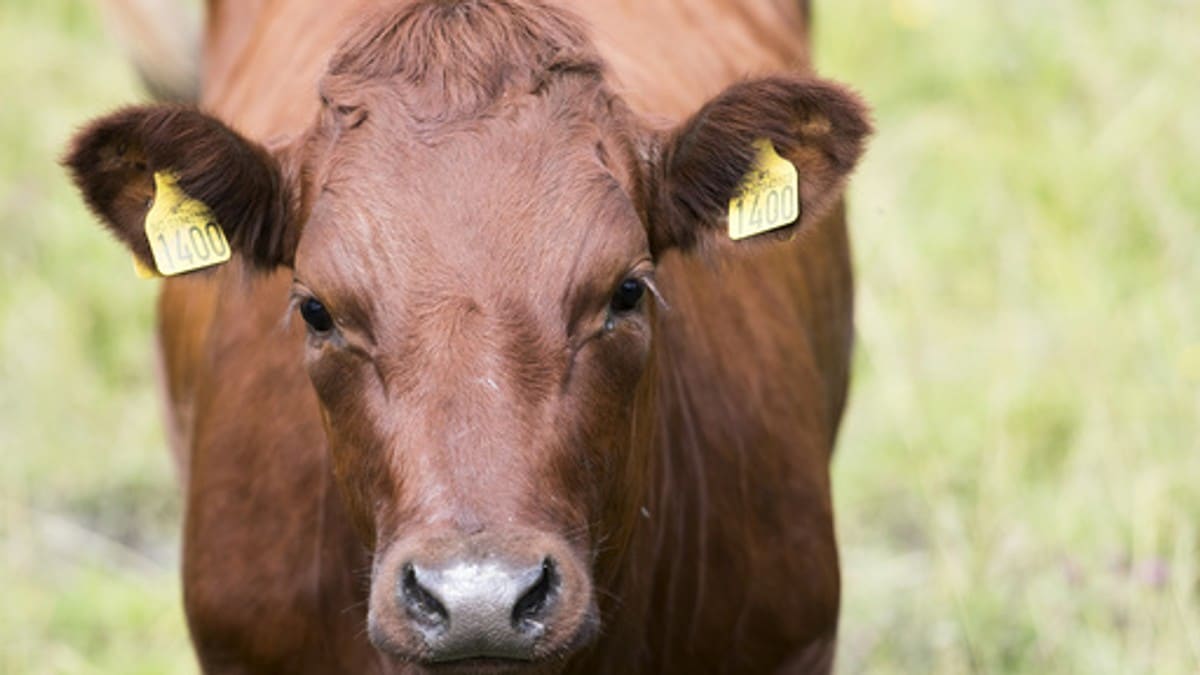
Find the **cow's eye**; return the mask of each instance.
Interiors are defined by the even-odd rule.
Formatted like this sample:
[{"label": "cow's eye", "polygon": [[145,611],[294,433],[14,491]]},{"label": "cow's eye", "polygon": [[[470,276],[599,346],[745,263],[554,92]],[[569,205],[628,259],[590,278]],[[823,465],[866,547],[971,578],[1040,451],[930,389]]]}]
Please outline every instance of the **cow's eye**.
[{"label": "cow's eye", "polygon": [[331,331],[334,325],[333,319],[322,303],[318,300],[312,297],[303,300],[300,304],[299,309],[302,317],[312,330],[318,333],[325,333]]},{"label": "cow's eye", "polygon": [[628,312],[636,308],[645,291],[645,282],[636,278],[625,278],[614,292],[610,304],[612,311],[618,313]]}]

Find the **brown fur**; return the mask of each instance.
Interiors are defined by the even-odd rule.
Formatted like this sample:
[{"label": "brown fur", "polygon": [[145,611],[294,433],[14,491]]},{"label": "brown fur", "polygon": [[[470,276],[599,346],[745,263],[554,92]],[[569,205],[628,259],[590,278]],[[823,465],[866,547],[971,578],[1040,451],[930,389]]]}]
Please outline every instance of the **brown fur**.
[{"label": "brown fur", "polygon": [[655,219],[659,225],[651,244],[654,251],[672,247],[691,248],[705,231],[696,224],[719,228],[731,197],[754,161],[753,141],[763,138],[770,140],[780,154],[794,162],[800,177],[801,216],[794,226],[814,225],[830,208],[862,152],[864,141],[870,129],[860,102],[836,85],[797,78],[775,77],[735,84],[699,110],[667,143],[666,155],[658,163],[664,174],[658,178],[660,194],[655,195],[660,210]]},{"label": "brown fur", "polygon": [[[232,6],[213,0],[209,48],[263,56],[237,67],[230,53],[211,60],[206,105],[260,138],[286,133],[267,150],[204,113],[179,107],[128,108],[85,128],[66,159],[89,204],[122,241],[146,257],[141,225],[153,170],[176,170],[187,193],[213,206],[240,257],[258,269],[290,268],[264,277],[237,264],[165,283],[161,330],[172,417],[189,468],[184,577],[189,625],[206,672],[415,672],[429,652],[392,604],[402,566],[490,555],[527,565],[551,556],[561,579],[556,613],[536,652],[535,672],[829,672],[840,593],[827,466],[845,398],[852,327],[848,244],[836,199],[870,129],[861,103],[839,86],[794,73],[735,82],[722,43],[692,42],[710,54],[632,68],[637,44],[619,46],[624,8],[599,1],[574,6],[600,34],[595,43],[572,13],[525,0],[389,2],[367,13],[335,52],[308,108],[282,96],[249,103],[239,93],[267,71],[313,7],[300,2],[285,16],[268,4],[246,3],[242,20],[280,29],[280,47],[268,51],[258,33],[232,26]],[[751,69],[764,72],[807,63],[801,6],[780,2],[689,4],[663,1],[642,7],[649,17],[698,16],[657,26],[686,44],[719,25],[731,44],[757,33],[761,43],[741,51]],[[752,161],[751,142],[766,136],[801,172],[802,213],[792,243],[728,243],[722,233],[724,208]],[[282,321],[289,287],[297,302],[318,297],[336,319],[335,331],[321,335]],[[646,278],[654,290],[637,311],[617,315],[607,309],[612,290],[627,276]],[[352,12],[343,4],[305,35],[328,49]],[[288,82],[317,84],[311,56],[302,56]],[[679,75],[656,91],[636,84],[663,67]],[[704,69],[725,91],[690,85]]]},{"label": "brown fur", "polygon": [[184,105],[156,105],[127,108],[112,114],[84,129],[64,161],[83,190],[87,203],[100,218],[111,224],[110,230],[151,268],[154,264],[142,224],[152,202],[155,171],[177,172],[180,186],[188,195],[209,205],[234,246],[248,258],[274,267],[294,250],[295,229],[287,226],[295,221],[298,196],[287,187],[278,162],[259,145],[248,141],[219,121]]}]

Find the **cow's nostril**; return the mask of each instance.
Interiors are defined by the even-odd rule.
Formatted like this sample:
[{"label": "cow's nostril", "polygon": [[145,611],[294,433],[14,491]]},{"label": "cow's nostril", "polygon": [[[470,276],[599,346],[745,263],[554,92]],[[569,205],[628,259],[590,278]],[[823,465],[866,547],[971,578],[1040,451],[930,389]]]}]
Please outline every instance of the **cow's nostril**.
[{"label": "cow's nostril", "polygon": [[407,612],[414,620],[427,629],[442,629],[446,627],[449,621],[449,613],[440,600],[428,589],[422,584],[415,566],[411,564],[406,564],[403,571],[401,584],[402,595]]},{"label": "cow's nostril", "polygon": [[[535,564],[514,565],[494,553],[479,556],[461,557],[440,565],[425,565],[410,561],[399,568],[395,585],[395,607],[403,613],[399,623],[408,625],[408,638],[398,630],[399,639],[418,639],[422,645],[419,655],[422,660],[437,663],[482,659],[532,660],[555,630],[573,630],[562,626],[561,615],[565,598],[571,597],[561,569],[553,556],[545,556]],[[390,648],[387,640],[383,640],[384,648]]]},{"label": "cow's nostril", "polygon": [[514,606],[512,613],[512,620],[514,627],[523,632],[531,632],[540,630],[543,626],[541,620],[546,609],[558,589],[559,583],[559,578],[554,561],[547,556],[542,562],[540,574],[531,586],[523,593]]}]

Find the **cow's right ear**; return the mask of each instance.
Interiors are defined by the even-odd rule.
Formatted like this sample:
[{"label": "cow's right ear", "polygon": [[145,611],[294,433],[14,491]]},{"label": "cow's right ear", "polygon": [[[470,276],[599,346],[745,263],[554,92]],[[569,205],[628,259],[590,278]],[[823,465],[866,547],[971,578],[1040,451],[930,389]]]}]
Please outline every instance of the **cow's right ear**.
[{"label": "cow's right ear", "polygon": [[63,161],[91,209],[145,266],[155,267],[144,224],[155,195],[155,173],[170,172],[176,177],[178,186],[187,196],[208,206],[223,229],[232,249],[258,269],[292,265],[299,229],[299,186],[286,149],[275,153],[243,137],[218,120],[191,107],[175,105],[152,105],[126,108],[92,122],[75,136]]}]

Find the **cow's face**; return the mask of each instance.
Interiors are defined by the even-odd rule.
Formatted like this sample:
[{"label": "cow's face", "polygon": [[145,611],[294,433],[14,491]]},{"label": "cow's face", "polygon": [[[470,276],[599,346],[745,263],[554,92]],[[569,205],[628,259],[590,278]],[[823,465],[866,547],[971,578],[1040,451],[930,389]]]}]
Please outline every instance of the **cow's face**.
[{"label": "cow's face", "polygon": [[[597,622],[589,563],[599,544],[620,539],[618,513],[627,510],[639,471],[629,461],[631,411],[650,350],[654,265],[631,174],[630,147],[610,119],[590,119],[560,99],[530,97],[507,115],[440,126],[423,138],[390,92],[362,105],[352,129],[332,111],[314,133],[327,155],[311,159],[324,176],[295,255],[293,299],[308,328],[305,362],[322,404],[336,471],[356,521],[376,551],[371,599],[371,635],[384,650],[447,659],[474,654],[513,658],[546,657],[585,640]],[[504,632],[503,639],[484,646],[478,632]]]},{"label": "cow's face", "polygon": [[[619,556],[639,508],[647,444],[637,442],[650,409],[655,261],[672,248],[683,254],[730,245],[724,234],[726,208],[754,162],[756,140],[767,139],[799,169],[800,217],[782,234],[820,219],[858,158],[868,126],[858,100],[831,83],[787,77],[735,84],[674,131],[651,130],[607,90],[598,64],[565,19],[551,17],[546,40],[522,52],[509,40],[479,46],[475,65],[429,63],[433,51],[420,37],[437,31],[365,30],[336,56],[323,85],[324,105],[309,131],[287,147],[271,153],[194,109],[158,106],[127,109],[93,124],[80,135],[67,161],[90,204],[143,262],[152,263],[142,225],[156,170],[174,172],[184,192],[210,206],[245,262],[259,268],[290,267],[294,273],[292,304],[309,329],[302,357],[319,398],[338,482],[355,524],[374,553],[369,634],[380,650],[410,661],[522,664],[558,658],[583,644],[598,626],[597,588],[607,582],[596,562]],[[369,53],[391,38],[392,61]],[[407,48],[426,60],[416,69],[402,57]]]}]

